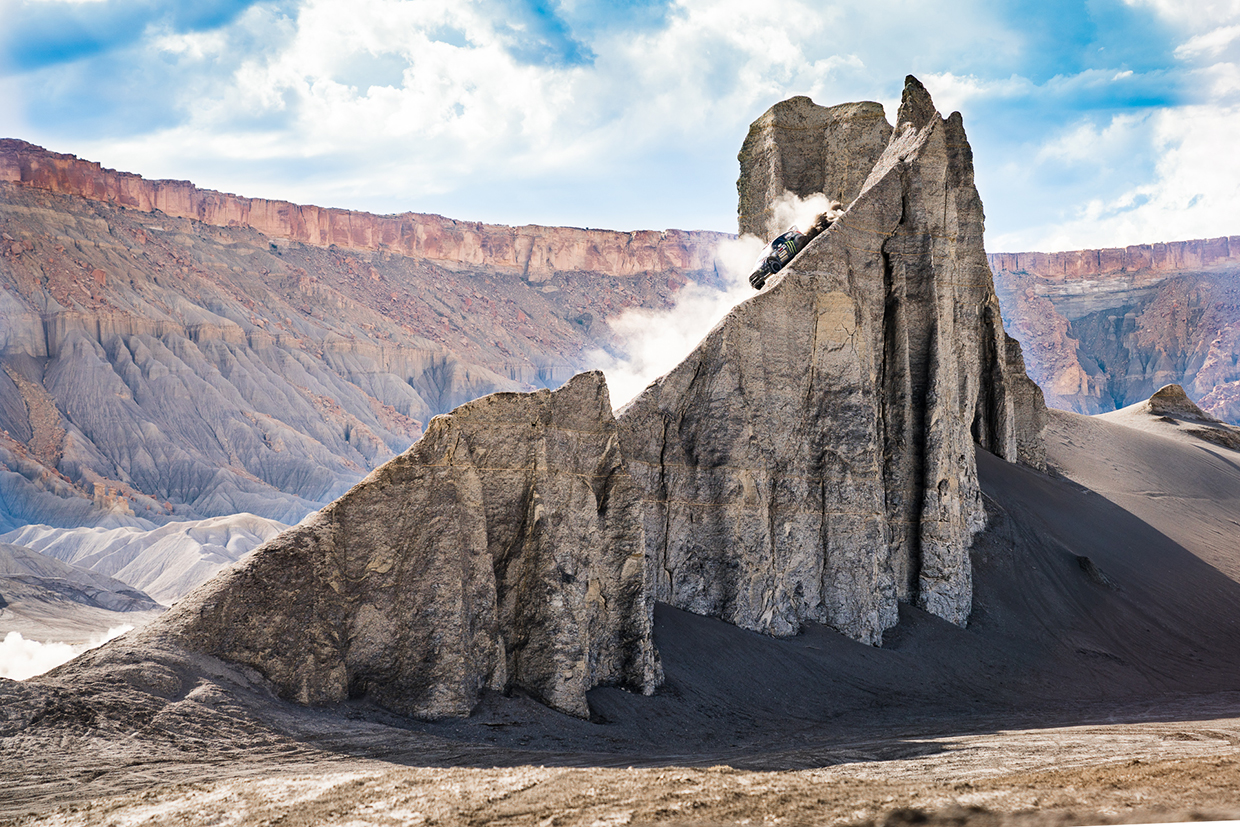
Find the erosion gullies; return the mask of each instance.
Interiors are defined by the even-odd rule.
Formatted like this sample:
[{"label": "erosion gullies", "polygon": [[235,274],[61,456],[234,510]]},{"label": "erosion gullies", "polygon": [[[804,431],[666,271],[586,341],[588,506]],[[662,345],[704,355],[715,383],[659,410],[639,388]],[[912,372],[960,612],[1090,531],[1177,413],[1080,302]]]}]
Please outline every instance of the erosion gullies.
[{"label": "erosion gullies", "polygon": [[243,513],[186,522],[172,522],[156,527],[137,526],[57,528],[45,525],[28,525],[1,535],[2,541],[26,547],[65,563],[112,577],[144,591],[165,604],[172,604],[227,565],[237,561],[250,551],[289,527],[277,521]]},{"label": "erosion gullies", "polygon": [[[614,346],[605,320],[631,306],[666,308],[686,282],[717,280],[710,254],[722,233],[614,233],[558,228],[497,228],[422,215],[399,218],[414,246],[376,241],[389,218],[347,213],[359,236],[292,232],[256,219],[260,215],[317,215],[334,228],[343,212],[278,206],[143,179],[11,140],[0,150],[0,282],[0,531],[36,522],[60,527],[153,524],[246,512],[291,524],[345,492],[368,472],[410,446],[430,418],[489,392],[557,386],[586,366],[586,353]],[[163,197],[193,191],[183,210]]]},{"label": "erosion gullies", "polygon": [[1091,415],[1142,402],[1165,384],[1179,384],[1214,417],[1240,424],[1240,258],[1240,237],[1226,237],[1102,250],[1086,250],[1052,254],[1032,253],[990,255],[1006,321],[1025,346],[1031,375],[1043,387],[1050,405]]}]

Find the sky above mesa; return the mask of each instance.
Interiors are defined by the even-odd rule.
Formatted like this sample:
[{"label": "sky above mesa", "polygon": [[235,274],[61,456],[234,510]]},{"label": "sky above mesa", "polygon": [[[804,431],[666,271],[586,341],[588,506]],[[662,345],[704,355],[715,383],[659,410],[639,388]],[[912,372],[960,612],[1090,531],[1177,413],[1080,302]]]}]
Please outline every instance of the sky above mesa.
[{"label": "sky above mesa", "polygon": [[152,178],[190,179],[200,186],[247,195],[379,212],[432,212],[466,220],[634,229],[735,229],[737,153],[750,123],[781,98],[806,94],[821,104],[877,99],[893,118],[906,73],[920,77],[942,113],[961,110],[973,150],[990,251],[1059,250],[1240,234],[1240,0],[1006,0],[821,2],[708,0],[597,2],[576,0],[304,0],[298,3],[233,0],[0,0],[0,137],[14,137]]}]

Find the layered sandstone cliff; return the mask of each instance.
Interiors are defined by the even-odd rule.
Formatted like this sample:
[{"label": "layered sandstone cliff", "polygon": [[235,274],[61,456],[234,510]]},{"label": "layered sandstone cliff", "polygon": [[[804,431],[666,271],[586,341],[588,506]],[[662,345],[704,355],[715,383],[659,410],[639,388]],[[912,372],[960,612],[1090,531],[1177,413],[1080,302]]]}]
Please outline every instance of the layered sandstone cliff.
[{"label": "layered sandstone cliff", "polygon": [[274,239],[360,251],[384,251],[427,260],[518,270],[536,282],[561,271],[585,271],[623,278],[650,272],[712,270],[715,246],[726,234],[675,230],[623,232],[529,225],[514,227],[459,221],[436,215],[412,213],[385,215],[254,198],[200,189],[188,181],[150,180],[12,139],[0,140],[0,181],[78,196],[148,213],[157,211],[171,217],[192,219],[213,226],[251,228]]},{"label": "layered sandstone cliff", "polygon": [[[389,246],[356,249],[345,236],[305,236],[308,243],[265,235],[233,213],[204,210],[177,217],[175,203],[155,199],[170,187],[9,140],[0,144],[9,183],[0,179],[0,532],[31,523],[70,527],[201,518],[247,511],[291,523],[345,492],[365,474],[408,447],[431,417],[489,392],[557,386],[589,364],[589,353],[615,346],[606,320],[632,307],[667,308],[685,283],[718,281],[708,253],[719,233],[628,234],[531,227],[510,231],[551,245],[537,258],[521,258],[496,240],[510,230],[429,217],[404,216],[417,230],[419,258]],[[180,189],[207,203],[258,204],[185,187]],[[288,204],[274,211],[294,216],[330,213]],[[388,219],[352,212],[348,221],[375,227]],[[433,244],[437,226],[457,240]]]},{"label": "layered sandstone cliff", "polygon": [[1240,422],[1240,237],[1224,237],[1114,249],[990,255],[1008,326],[1025,345],[1030,371],[1054,406],[1083,413],[1106,412],[1140,402],[1166,384],[1180,384],[1213,415],[1227,421]]}]

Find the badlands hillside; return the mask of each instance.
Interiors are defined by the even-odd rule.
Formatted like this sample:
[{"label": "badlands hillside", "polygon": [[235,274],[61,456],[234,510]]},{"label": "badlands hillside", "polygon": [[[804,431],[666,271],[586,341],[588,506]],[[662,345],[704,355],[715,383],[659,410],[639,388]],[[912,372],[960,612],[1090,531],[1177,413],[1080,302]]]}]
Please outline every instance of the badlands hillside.
[{"label": "badlands hillside", "polygon": [[340,495],[374,468],[409,447],[432,416],[491,391],[556,387],[583,367],[587,350],[615,347],[606,319],[629,307],[665,307],[688,280],[715,281],[713,249],[722,234],[673,231],[626,233],[532,226],[508,227],[466,223],[429,215],[382,216],[247,198],[194,188],[189,182],[147,180],[15,140],[0,140],[0,531],[32,523],[63,527],[143,525],[247,512],[290,524]]},{"label": "badlands hillside", "polygon": [[1030,375],[1042,388],[1051,407],[1090,414],[1112,411],[1141,401],[1166,384],[1179,384],[1212,416],[1240,425],[1240,236],[1059,253],[1000,253],[989,256],[1008,329],[1024,346]]},{"label": "badlands hillside", "polygon": [[273,538],[146,625],[33,680],[0,683],[0,815],[22,824],[337,823],[669,824],[1094,822],[1240,815],[1240,558],[1233,540],[1240,506],[1240,431],[1208,415],[1176,386],[1101,418],[1047,409],[1004,325],[983,244],[983,213],[961,116],[940,117],[923,85],[910,76],[894,123],[872,102],[823,108],[802,97],[779,103],[754,123],[741,154],[741,215],[761,215],[760,195],[841,193],[848,210],[757,295],[737,306],[684,361],[616,413],[602,374],[580,373],[556,389],[489,394],[432,421],[420,439],[311,518]]}]

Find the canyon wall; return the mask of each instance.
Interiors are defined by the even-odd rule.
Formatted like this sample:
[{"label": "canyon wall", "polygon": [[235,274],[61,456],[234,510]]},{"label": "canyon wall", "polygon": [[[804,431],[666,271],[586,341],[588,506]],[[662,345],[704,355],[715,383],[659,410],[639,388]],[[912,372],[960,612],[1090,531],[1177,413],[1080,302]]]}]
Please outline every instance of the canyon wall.
[{"label": "canyon wall", "polygon": [[[844,215],[776,276],[767,290],[734,309],[688,358],[620,411],[620,432],[630,471],[647,493],[645,532],[651,585],[657,600],[769,634],[794,635],[806,620],[830,625],[856,640],[878,644],[903,601],[964,626],[973,600],[968,545],[984,521],[974,456],[974,442],[1010,461],[1043,465],[1041,394],[1025,375],[1019,346],[1006,337],[984,252],[982,206],[973,183],[971,152],[958,115],[942,120],[922,85],[909,77],[894,129],[865,131],[890,136],[877,160],[869,138],[839,147],[781,128],[767,115],[755,122],[742,155],[741,214],[762,215],[746,196],[758,189],[775,196],[787,189],[776,176],[793,165],[775,159],[801,152],[798,168],[814,168],[828,151],[843,179],[865,181]],[[827,130],[841,107],[814,113],[807,98],[776,106],[801,110],[799,120]]]},{"label": "canyon wall", "polygon": [[1240,237],[1221,237],[1108,249],[1047,253],[991,254],[989,259],[1009,330],[1024,344],[1031,376],[1043,387],[1049,405],[1092,415],[1140,402],[1165,385],[1180,384],[1207,412],[1227,422],[1240,423]]},{"label": "canyon wall", "polygon": [[[224,196],[173,182],[152,182],[11,140],[0,143],[0,267],[0,532],[34,523],[67,527],[139,525],[247,512],[290,523],[339,496],[371,470],[410,446],[430,418],[488,392],[558,386],[616,344],[606,321],[630,308],[668,309],[686,283],[719,283],[709,251],[723,234],[598,232],[560,228],[498,228],[415,215],[393,220],[418,241],[413,256],[378,241],[387,218]],[[293,221],[304,241],[288,240],[291,224],[270,223],[278,213]],[[318,231],[324,227],[353,227],[352,235]]]},{"label": "canyon wall", "polygon": [[1200,269],[1211,269],[1233,264],[1240,265],[1240,236],[1135,245],[1126,247],[1046,253],[1037,252],[993,253],[987,257],[994,272],[1015,273],[1052,281],[1063,281],[1104,276],[1128,275],[1142,280],[1155,279],[1160,274]]},{"label": "canyon wall", "polygon": [[623,232],[529,225],[514,227],[459,221],[436,215],[409,213],[385,215],[247,197],[201,189],[187,181],[150,180],[12,139],[0,140],[0,181],[91,199],[139,211],[191,219],[213,226],[251,228],[272,238],[357,251],[384,251],[432,261],[515,269],[536,280],[560,271],[585,271],[624,277],[650,272],[712,270],[714,247],[727,234],[676,230]]}]

